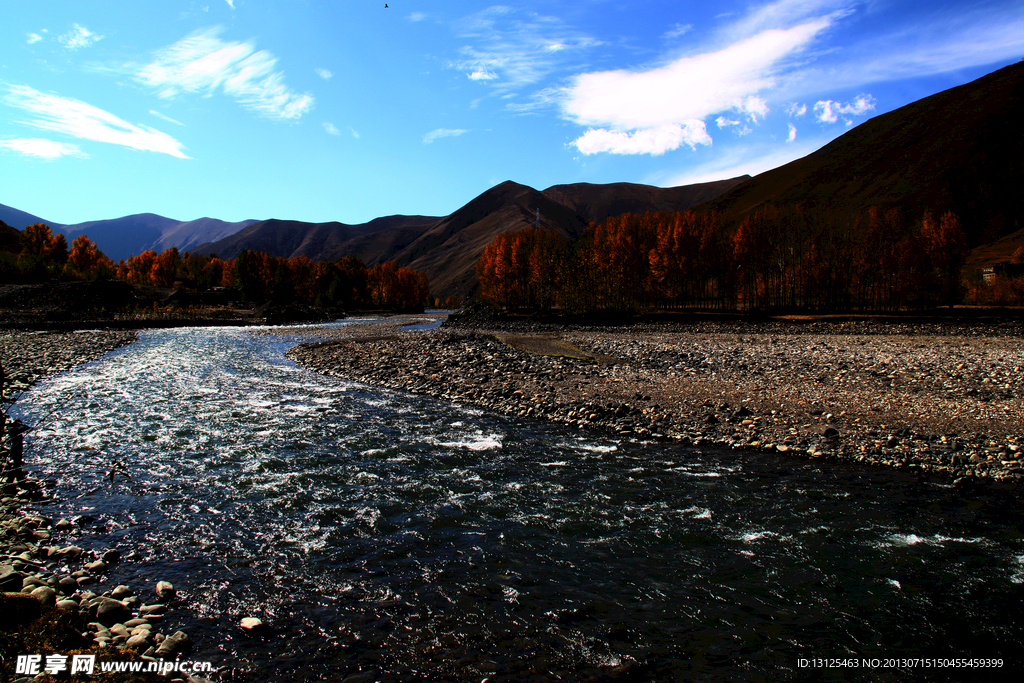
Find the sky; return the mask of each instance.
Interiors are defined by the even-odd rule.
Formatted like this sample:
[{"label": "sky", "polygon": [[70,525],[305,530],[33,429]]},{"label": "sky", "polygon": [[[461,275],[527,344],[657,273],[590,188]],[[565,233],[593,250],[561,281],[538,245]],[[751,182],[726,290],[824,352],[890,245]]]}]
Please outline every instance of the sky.
[{"label": "sky", "polygon": [[628,2],[596,0],[521,2],[309,0],[102,1],[80,0],[0,1],[0,203],[64,224],[149,212],[185,221],[207,216],[229,221],[272,218],[355,224],[391,214],[447,215],[494,185],[509,179],[539,189],[562,183],[635,182],[667,187],[760,173],[808,154],[868,119],[1024,59],[1024,2],[1008,1],[825,0]]}]

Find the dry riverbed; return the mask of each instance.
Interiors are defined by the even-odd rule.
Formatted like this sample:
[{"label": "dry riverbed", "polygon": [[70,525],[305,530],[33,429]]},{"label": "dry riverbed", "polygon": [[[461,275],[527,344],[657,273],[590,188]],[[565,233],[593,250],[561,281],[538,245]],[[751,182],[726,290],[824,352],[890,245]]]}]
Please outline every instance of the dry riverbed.
[{"label": "dry riverbed", "polygon": [[332,338],[295,347],[288,355],[311,369],[372,384],[476,405],[508,415],[553,420],[578,428],[610,431],[628,438],[672,441],[686,444],[749,449],[855,461],[960,480],[1018,481],[1024,473],[1019,447],[1024,444],[1024,339],[1020,325],[993,326],[948,324],[729,322],[634,326],[626,328],[580,328],[467,320],[432,331],[402,331],[398,325],[345,327],[331,331]]}]

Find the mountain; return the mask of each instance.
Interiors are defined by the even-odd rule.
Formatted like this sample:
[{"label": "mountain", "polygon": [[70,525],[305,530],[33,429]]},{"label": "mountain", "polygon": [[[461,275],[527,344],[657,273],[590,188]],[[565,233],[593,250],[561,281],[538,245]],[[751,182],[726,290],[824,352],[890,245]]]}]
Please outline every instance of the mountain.
[{"label": "mountain", "polygon": [[44,223],[48,225],[52,228],[58,227],[61,225],[46,220],[15,208],[0,204],[0,221],[20,231],[29,225],[36,223]]},{"label": "mountain", "polygon": [[706,204],[736,222],[763,204],[802,204],[808,207],[835,208],[845,211],[858,211],[874,206],[884,209],[897,206],[907,219],[918,220],[926,210],[938,214],[951,210],[959,215],[971,246],[988,243],[1024,227],[1024,139],[1019,130],[1019,122],[1024,119],[1024,63],[1013,64],[969,83],[941,92],[866,121],[810,155],[761,174]]},{"label": "mountain", "polygon": [[256,223],[228,238],[198,247],[196,253],[216,253],[223,258],[233,258],[243,249],[256,249],[276,256],[289,257],[304,254],[314,260],[334,260],[350,253],[369,265],[389,260],[427,273],[433,294],[443,297],[454,294],[464,297],[473,293],[477,286],[475,268],[483,249],[499,233],[540,225],[554,230],[567,237],[577,237],[590,222],[627,212],[664,211],[682,211],[710,199],[750,178],[745,177],[675,188],[663,188],[627,183],[557,185],[542,191],[510,181],[493,186],[447,217],[391,216],[354,226],[337,223],[308,223],[274,220]]},{"label": "mountain", "polygon": [[343,245],[358,237],[378,232],[432,224],[438,217],[414,216],[389,216],[375,219],[365,224],[350,225],[337,222],[319,223],[274,219],[255,222],[230,236],[198,246],[194,251],[198,254],[215,254],[224,259],[234,259],[242,250],[249,249],[287,258],[304,255],[314,260],[334,260],[346,254]]},{"label": "mountain", "polygon": [[178,248],[182,252],[192,250],[201,244],[225,238],[259,221],[252,219],[237,222],[227,222],[212,218],[204,218],[183,222],[163,231],[160,237],[149,248],[159,253],[173,246]]},{"label": "mountain", "polygon": [[21,236],[20,231],[8,225],[2,220],[0,220],[0,252],[7,252],[18,253],[21,249]]}]

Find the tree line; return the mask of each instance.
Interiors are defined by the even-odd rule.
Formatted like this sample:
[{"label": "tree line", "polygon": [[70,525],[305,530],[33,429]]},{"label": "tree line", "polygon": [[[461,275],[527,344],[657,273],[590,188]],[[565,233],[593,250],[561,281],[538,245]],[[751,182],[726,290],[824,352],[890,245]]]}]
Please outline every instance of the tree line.
[{"label": "tree line", "polygon": [[167,288],[178,286],[200,292],[220,288],[236,290],[245,303],[296,303],[352,309],[379,308],[393,310],[420,310],[429,298],[429,283],[425,273],[407,268],[391,261],[368,267],[355,256],[346,256],[331,262],[314,262],[304,255],[290,258],[277,257],[253,250],[244,250],[233,260],[223,260],[214,255],[195,255],[172,247],[160,253],[150,250],[114,263],[84,234],[75,238],[69,248],[64,234],[54,232],[45,224],[33,224],[22,230],[19,252],[0,252],[0,282],[41,282],[49,280],[80,280],[117,279],[134,285]]},{"label": "tree line", "polygon": [[953,304],[961,299],[965,287],[961,279],[968,244],[960,220],[951,211],[937,217],[928,212],[918,220],[908,220],[897,209],[850,213],[793,206],[763,206],[732,228],[715,212],[692,211],[627,214],[592,223],[578,239],[568,239],[548,229],[534,228],[500,234],[486,247],[477,265],[481,299],[508,310],[537,310],[585,313],[606,310],[626,311],[690,309],[768,311],[801,310],[826,311],[893,311],[905,308]]}]

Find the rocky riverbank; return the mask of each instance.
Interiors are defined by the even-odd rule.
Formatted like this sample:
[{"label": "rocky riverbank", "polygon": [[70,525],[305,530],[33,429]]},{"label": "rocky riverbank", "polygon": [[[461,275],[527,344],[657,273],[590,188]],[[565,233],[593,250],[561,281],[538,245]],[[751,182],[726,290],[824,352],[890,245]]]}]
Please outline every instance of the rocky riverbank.
[{"label": "rocky riverbank", "polygon": [[559,421],[574,428],[607,430],[631,439],[664,440],[692,445],[734,448],[847,460],[933,475],[964,483],[978,479],[1018,483],[1024,473],[1020,450],[1024,442],[1024,331],[1020,325],[876,322],[698,322],[610,328],[563,327],[462,318],[453,326],[426,332],[405,332],[395,329],[337,328],[332,339],[295,346],[288,356],[314,370],[381,386],[468,403],[509,415]]},{"label": "rocky riverbank", "polygon": [[[172,659],[189,650],[192,641],[183,631],[161,634],[160,624],[177,599],[173,585],[159,580],[139,594],[127,585],[107,586],[106,579],[119,563],[142,560],[136,551],[122,557],[118,550],[88,551],[74,544],[75,539],[88,531],[89,517],[56,520],[27,510],[45,505],[48,495],[41,483],[29,476],[11,476],[10,441],[6,438],[0,460],[4,464],[3,491],[0,497],[0,632],[4,632],[0,670],[6,680],[15,680],[15,656],[22,654],[67,654],[72,651],[96,654],[98,659],[115,661]],[[5,371],[4,408],[37,380],[96,358],[137,338],[134,332],[96,330],[65,333],[0,333],[0,361]],[[124,676],[119,680],[144,680],[137,676]],[[27,468],[31,472],[31,454],[26,454]],[[180,675],[176,680],[204,680]]]}]

